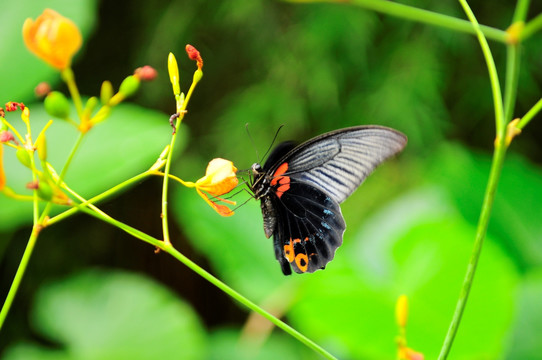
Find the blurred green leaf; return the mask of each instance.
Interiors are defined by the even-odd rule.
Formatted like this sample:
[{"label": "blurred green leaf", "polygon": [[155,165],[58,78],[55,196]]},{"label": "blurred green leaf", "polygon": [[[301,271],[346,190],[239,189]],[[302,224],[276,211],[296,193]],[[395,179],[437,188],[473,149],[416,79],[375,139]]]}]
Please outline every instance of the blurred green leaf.
[{"label": "blurred green leaf", "polygon": [[512,327],[511,340],[507,345],[508,351],[504,357],[506,359],[534,359],[539,358],[542,353],[542,343],[540,340],[540,334],[542,334],[542,310],[540,303],[542,296],[542,271],[539,269],[526,275],[520,285],[516,307],[517,316]]},{"label": "blurred green leaf", "polygon": [[51,341],[61,344],[62,350],[55,350],[35,345],[20,344],[8,349],[4,360],[27,359],[153,359],[205,359],[205,335],[201,324],[190,307],[165,288],[140,275],[103,271],[88,271],[48,285],[41,289],[37,297],[33,314],[33,322],[37,330]]},{"label": "blurred green leaf", "polygon": [[[167,115],[128,104],[122,104],[114,109],[110,118],[96,126],[89,132],[74,159],[65,179],[70,187],[85,197],[89,198],[149,168],[158,157],[160,153],[169,142],[171,133]],[[48,160],[59,173],[78,136],[78,132],[72,125],[57,119],[46,133],[48,144]],[[31,221],[31,203],[13,200],[1,195],[0,200],[0,230],[12,228]],[[31,194],[29,190],[25,189],[25,185],[32,180],[30,172],[18,162],[11,148],[6,148],[4,155],[4,163],[8,185],[20,193]],[[31,105],[31,121],[35,132],[41,129],[49,118],[41,105]],[[181,128],[177,151],[181,151],[187,135]],[[7,119],[22,126],[17,113]]]},{"label": "blurred green leaf", "polygon": [[[503,246],[513,255],[518,265],[522,267],[537,266],[542,264],[542,224],[540,217],[542,210],[542,170],[519,155],[511,153],[507,155],[498,188],[488,232],[503,242]],[[428,172],[429,179],[441,184],[447,188],[453,201],[465,218],[473,225],[477,223],[483,198],[483,194],[489,174],[491,158],[488,154],[471,152],[457,145],[449,144],[441,147],[434,155],[431,168]]]},{"label": "blurred green leaf", "polygon": [[222,360],[226,358],[240,360],[273,360],[277,359],[286,360],[307,360],[315,358],[315,353],[299,342],[291,337],[281,332],[265,333],[246,333],[240,334],[239,330],[233,329],[220,329],[211,333],[210,338],[210,343],[212,343],[208,360]]},{"label": "blurred green leaf", "polygon": [[[470,255],[475,229],[463,219],[441,190],[429,189],[403,197],[374,216],[357,236],[346,239],[332,264],[334,270],[319,272],[308,278],[300,290],[299,300],[287,316],[295,327],[331,351],[335,347],[339,357],[372,359],[393,358],[396,351],[395,336],[399,333],[395,321],[395,302],[400,294],[407,294],[411,305],[407,337],[411,347],[424,353],[427,358],[436,358],[450,321]],[[514,292],[518,276],[512,263],[490,237],[486,243],[467,309],[453,351],[454,356],[466,359],[474,359],[484,356],[494,358],[503,352],[503,343],[513,311],[513,298],[509,295]]]},{"label": "blurred green leaf", "polygon": [[50,8],[73,21],[80,29],[85,39],[91,31],[97,19],[95,15],[97,11],[97,0],[81,0],[74,2],[67,0],[48,0],[37,3],[32,0],[20,0],[2,2],[2,12],[0,12],[0,21],[2,28],[3,49],[9,49],[0,59],[0,78],[8,84],[0,82],[0,107],[7,101],[28,102],[34,98],[33,89],[39,82],[46,81],[50,82],[59,81],[58,71],[49,66],[28,51],[24,45],[22,35],[22,27],[26,18],[35,18],[40,15],[45,8]]}]

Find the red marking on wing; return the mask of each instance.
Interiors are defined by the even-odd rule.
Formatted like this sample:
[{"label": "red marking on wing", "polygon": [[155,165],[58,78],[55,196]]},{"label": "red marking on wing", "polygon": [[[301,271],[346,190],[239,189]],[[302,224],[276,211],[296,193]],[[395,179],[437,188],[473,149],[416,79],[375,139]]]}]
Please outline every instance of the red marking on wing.
[{"label": "red marking on wing", "polygon": [[270,183],[271,186],[275,186],[279,184],[278,188],[276,189],[276,193],[279,198],[281,198],[282,194],[288,190],[289,190],[290,186],[290,177],[281,175],[284,174],[288,169],[288,164],[289,163],[285,162],[278,167],[273,176],[273,178]]}]

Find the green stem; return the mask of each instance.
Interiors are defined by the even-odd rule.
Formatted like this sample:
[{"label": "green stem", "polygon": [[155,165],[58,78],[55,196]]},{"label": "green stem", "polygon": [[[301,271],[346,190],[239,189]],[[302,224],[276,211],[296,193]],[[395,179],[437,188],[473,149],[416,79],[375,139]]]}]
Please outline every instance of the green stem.
[{"label": "green stem", "polygon": [[196,273],[231,297],[236,300],[249,309],[259,314],[287,333],[301,342],[316,352],[329,359],[337,359],[317,344],[287,324],[283,322],[218,279],[195,263],[173,247],[173,246],[148,235],[108,216],[104,216],[83,206],[79,205],[81,211],[113,225],[132,235],[169,254],[185,265]]},{"label": "green stem", "polygon": [[520,55],[518,50],[518,46],[514,44],[507,46],[506,78],[505,86],[504,105],[504,122],[509,123],[513,118],[515,103],[517,95],[517,92],[519,73]]},{"label": "green stem", "polygon": [[12,305],[19,288],[27,267],[37,240],[39,232],[40,225],[35,224],[26,247],[22,258],[20,262],[16,273],[9,290],[8,294],[0,312],[0,330],[1,330],[7,316]]},{"label": "green stem", "polygon": [[542,13],[538,15],[533,19],[527,23],[526,24],[522,31],[520,35],[520,40],[523,41],[530,37],[535,33],[541,30],[542,28]]},{"label": "green stem", "polygon": [[[457,31],[472,34],[477,34],[473,24],[465,20],[406,5],[384,0],[351,0],[349,3],[374,11],[401,18]],[[503,30],[481,25],[481,30],[487,38],[500,42],[505,43],[507,38],[507,33]]]},{"label": "green stem", "polygon": [[77,87],[74,74],[71,68],[67,68],[61,71],[61,77],[67,85],[71,96],[75,106],[80,121],[82,121],[83,113],[83,106],[80,94]]},{"label": "green stem", "polygon": [[486,39],[483,34],[475,17],[466,0],[459,0],[463,7],[469,19],[472,23],[475,29],[488,69],[493,97],[495,117],[497,137],[504,137],[506,129],[506,123],[504,117],[503,103],[499,80],[498,77],[496,68],[492,54]]},{"label": "green stem", "polygon": [[[62,183],[66,173],[76,153],[80,146],[85,135],[85,133],[80,132],[76,141],[62,169],[56,184],[59,187]],[[52,202],[48,202],[40,217],[39,222],[41,225],[43,222],[48,215],[53,204]]]},{"label": "green stem", "polygon": [[163,250],[171,255],[202,277],[214,285],[232,298],[236,300],[244,306],[265,318],[290,335],[316,352],[329,359],[336,359],[335,357],[317,344],[287,324],[277,318],[257,305],[200,267],[174,248],[170,245],[166,245]]},{"label": "green stem", "polygon": [[[490,174],[479,219],[475,237],[474,245],[461,290],[451,322],[438,358],[440,360],[446,359],[449,353],[457,332],[469,296],[488,226],[497,187],[505,157],[506,151],[505,141],[506,125],[499,82],[495,66],[492,55],[486,40],[478,25],[477,21],[466,0],[459,0],[476,31],[486,62],[489,72],[492,89],[495,111],[495,118],[497,135]],[[513,84],[508,86],[511,97],[515,91]],[[513,66],[509,66],[508,69],[513,70]],[[511,105],[514,99],[509,100]],[[515,75],[511,74],[510,79]]]},{"label": "green stem", "polygon": [[481,212],[476,232],[474,244],[471,256],[464,279],[460,295],[456,305],[455,311],[438,358],[439,360],[443,360],[447,358],[459,326],[468,298],[471,288],[481,252],[483,243],[487,230],[497,187],[505,157],[506,147],[500,145],[495,149],[488,183],[487,185]]},{"label": "green stem", "polygon": [[528,11],[530,0],[518,0],[514,13],[513,19],[512,23],[520,22],[524,22],[526,18]]},{"label": "green stem", "polygon": [[146,171],[131,178],[86,201],[82,203],[77,207],[71,208],[55,216],[47,221],[47,226],[50,226],[78,212],[81,206],[86,206],[89,204],[94,204],[126,188],[131,185],[140,181],[149,176],[155,173],[151,171]]},{"label": "green stem", "polygon": [[177,130],[172,137],[164,171],[164,175],[162,193],[162,220],[163,236],[165,244],[170,244],[169,228],[168,223],[168,213],[167,209],[168,201],[167,202],[170,168],[174,150],[174,147],[177,135],[177,131],[180,129],[180,125],[184,117],[188,103],[195,88],[198,82],[199,81],[193,81],[185,98],[182,96],[177,97],[176,108],[177,112],[179,115],[176,121],[175,129]]},{"label": "green stem", "polygon": [[521,119],[519,123],[515,127],[521,130],[542,110],[542,97]]}]

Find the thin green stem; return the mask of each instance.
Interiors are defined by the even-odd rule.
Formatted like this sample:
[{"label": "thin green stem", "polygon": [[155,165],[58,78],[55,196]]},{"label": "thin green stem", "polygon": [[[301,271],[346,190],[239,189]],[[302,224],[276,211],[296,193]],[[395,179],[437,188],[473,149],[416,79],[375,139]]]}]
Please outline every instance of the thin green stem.
[{"label": "thin green stem", "polygon": [[[168,221],[168,200],[169,176],[170,170],[174,147],[177,136],[177,131],[173,135],[171,139],[170,146],[170,150],[167,157],[164,172],[165,175],[163,179],[162,196],[162,223],[163,239],[164,243],[169,244],[171,243],[170,239]],[[182,113],[177,119],[176,124],[176,129],[179,129],[182,117]]]},{"label": "thin green stem", "polygon": [[337,359],[317,344],[287,324],[283,322],[248,299],[202,268],[173,247],[173,246],[148,235],[108,216],[104,216],[86,208],[85,206],[79,205],[80,210],[90,215],[109,223],[163,251],[169,254],[185,265],[193,271],[234,299],[239,302],[250,310],[259,314],[287,333],[318,353],[329,359]]},{"label": "thin green stem", "polygon": [[4,323],[7,316],[12,305],[21,283],[26,270],[38,237],[40,226],[41,225],[35,224],[20,262],[16,273],[11,285],[5,301],[0,312],[0,331],[2,328]]},{"label": "thin green stem", "polygon": [[[80,146],[85,135],[85,133],[80,132],[76,141],[70,152],[66,161],[62,169],[56,184],[58,187],[62,183],[66,173],[74,157]],[[52,202],[48,202],[43,211],[39,220],[40,224],[42,224],[44,220],[49,214],[51,208],[53,204]]]},{"label": "thin green stem", "polygon": [[513,19],[512,23],[519,22],[524,22],[526,18],[528,12],[530,1],[531,0],[518,0],[514,13]]},{"label": "thin green stem", "polygon": [[77,207],[71,208],[55,216],[48,220],[46,225],[50,226],[78,212],[81,206],[86,206],[89,204],[94,204],[118,192],[123,190],[131,185],[140,181],[145,178],[154,174],[154,171],[147,171],[133,177],[129,179],[86,201],[82,203]]},{"label": "thin green stem", "polygon": [[469,19],[472,23],[475,29],[488,69],[493,97],[495,117],[497,137],[504,137],[506,129],[506,123],[504,117],[503,103],[499,80],[494,60],[490,49],[486,39],[483,34],[475,17],[466,0],[459,0],[463,7]]},{"label": "thin green stem", "polygon": [[[390,1],[382,0],[352,0],[348,3],[355,5],[371,10],[400,18],[436,26],[470,34],[476,34],[473,24],[468,21],[450,16]],[[487,38],[500,42],[505,43],[507,38],[507,33],[503,30],[481,25],[481,30]],[[289,0],[293,2],[302,2],[298,0]]]},{"label": "thin green stem", "polygon": [[481,212],[477,227],[473,250],[471,256],[464,279],[460,295],[455,309],[454,314],[438,359],[442,360],[447,358],[459,326],[468,298],[481,252],[483,243],[487,230],[497,187],[505,157],[506,147],[497,147],[494,153],[489,179],[485,194]]},{"label": "thin green stem", "polygon": [[[162,224],[164,241],[167,245],[171,243],[169,234],[168,217],[168,213],[167,209],[168,201],[167,202],[168,194],[169,178],[171,163],[174,151],[174,147],[177,135],[177,130],[172,137],[164,171],[164,175],[162,193]],[[182,96],[176,97],[176,108],[178,116],[176,122],[175,129],[178,130],[186,112],[187,105],[196,86],[199,81],[193,81],[185,98]]]},{"label": "thin green stem", "polygon": [[504,122],[509,123],[513,118],[515,103],[517,95],[517,91],[519,74],[520,55],[517,44],[512,44],[507,46],[506,78],[505,84],[504,105]]},{"label": "thin green stem", "polygon": [[524,115],[516,126],[516,128],[520,129],[520,130],[524,128],[542,109],[542,98]]},{"label": "thin green stem", "polygon": [[75,81],[75,77],[73,72],[71,68],[68,68],[61,71],[61,77],[67,85],[71,96],[75,106],[80,121],[82,121],[83,111],[83,106],[80,94]]},{"label": "thin green stem", "polygon": [[530,37],[534,34],[542,29],[542,13],[540,14],[539,14],[533,19],[527,23],[525,25],[520,35],[520,40],[523,41]]},{"label": "thin green stem", "polygon": [[[497,136],[495,143],[495,149],[492,164],[476,232],[475,239],[471,256],[463,282],[461,290],[451,322],[438,358],[440,360],[446,359],[449,353],[457,332],[470,292],[486,234],[497,187],[505,157],[507,147],[505,145],[506,121],[505,122],[502,100],[498,78],[492,55],[486,40],[478,25],[477,21],[466,0],[459,0],[465,12],[474,26],[488,67],[492,89],[495,111],[495,116]],[[515,96],[515,86],[513,84],[508,87],[510,93],[509,97]],[[510,74],[509,78],[514,81],[513,77],[518,75]],[[514,71],[513,66],[509,66],[510,71]],[[510,103],[512,105],[515,99],[511,98]]]},{"label": "thin green stem", "polygon": [[246,307],[262,316],[284,331],[321,355],[329,359],[335,359],[335,357],[317,344],[287,324],[283,322],[248,299],[200,267],[174,248],[170,245],[166,245],[163,250],[171,255],[202,277],[217,287],[231,297]]}]

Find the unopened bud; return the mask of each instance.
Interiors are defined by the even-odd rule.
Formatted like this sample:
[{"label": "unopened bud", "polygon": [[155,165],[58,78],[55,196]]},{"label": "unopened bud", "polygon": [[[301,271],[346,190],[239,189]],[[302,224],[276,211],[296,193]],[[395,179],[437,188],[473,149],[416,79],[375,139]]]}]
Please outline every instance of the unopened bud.
[{"label": "unopened bud", "polygon": [[38,157],[41,161],[46,161],[47,155],[47,147],[46,138],[44,133],[42,133],[37,139],[35,145],[37,149]]},{"label": "unopened bud", "polygon": [[131,75],[127,77],[126,77],[121,84],[119,89],[119,93],[120,93],[126,98],[136,93],[139,87],[140,83],[140,80],[135,76]]},{"label": "unopened bud", "polygon": [[134,76],[138,77],[141,81],[150,81],[154,80],[157,76],[158,74],[156,70],[152,67],[148,65],[145,65],[145,66],[137,68],[134,72]]},{"label": "unopened bud", "polygon": [[111,83],[111,82],[106,80],[102,84],[100,94],[100,100],[103,105],[106,105],[112,97],[114,93],[113,87]]},{"label": "unopened bud", "polygon": [[51,91],[47,96],[44,101],[44,107],[48,114],[54,117],[61,119],[67,119],[70,114],[71,107],[69,102],[65,95],[60,92],[56,91]]},{"label": "unopened bud", "polygon": [[16,152],[16,156],[21,163],[25,166],[29,168],[31,168],[31,160],[30,155],[27,150],[23,148],[19,148]]},{"label": "unopened bud", "polygon": [[178,65],[175,57],[173,53],[169,53],[168,58],[168,71],[173,90],[174,95],[179,95],[181,92],[179,82],[179,74]]}]

